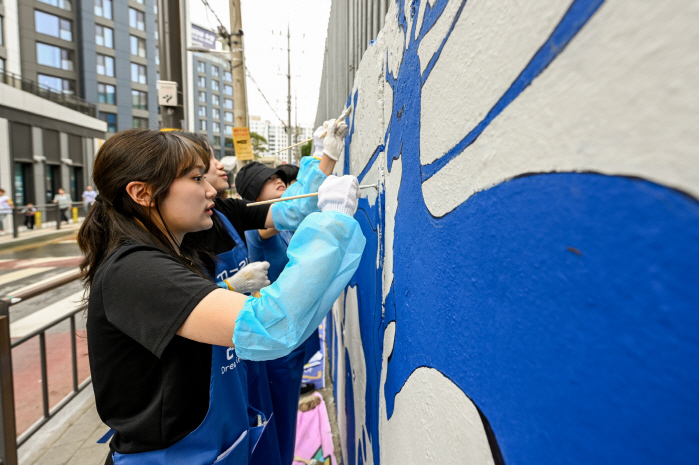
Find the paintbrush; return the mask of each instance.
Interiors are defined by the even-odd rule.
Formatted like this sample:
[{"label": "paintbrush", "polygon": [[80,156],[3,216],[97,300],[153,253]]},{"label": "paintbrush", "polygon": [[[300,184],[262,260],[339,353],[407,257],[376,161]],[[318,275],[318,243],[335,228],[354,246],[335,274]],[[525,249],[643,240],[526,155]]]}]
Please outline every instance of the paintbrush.
[{"label": "paintbrush", "polygon": [[[277,199],[263,201],[251,203],[247,204],[248,207],[260,205],[270,204],[278,202],[310,197],[318,196],[318,192],[313,193],[301,195],[285,197]],[[365,185],[359,186],[360,189],[369,188],[377,188],[377,184],[373,184],[371,185]]]}]

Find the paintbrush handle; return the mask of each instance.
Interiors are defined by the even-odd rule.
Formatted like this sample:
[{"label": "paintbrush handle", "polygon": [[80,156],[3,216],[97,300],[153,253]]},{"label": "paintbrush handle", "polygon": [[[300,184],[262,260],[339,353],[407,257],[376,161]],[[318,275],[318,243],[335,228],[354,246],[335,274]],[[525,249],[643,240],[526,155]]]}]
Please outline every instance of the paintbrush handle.
[{"label": "paintbrush handle", "polygon": [[[302,144],[312,141],[313,137],[295,144],[289,146],[274,152],[270,154],[273,155],[284,151]],[[351,111],[351,107],[346,108],[337,119],[337,121],[344,120],[349,115]],[[318,138],[323,139],[327,134],[327,129]]]},{"label": "paintbrush handle", "polygon": [[[296,196],[284,197],[277,199],[263,201],[251,203],[247,204],[247,207],[270,204],[274,203],[279,202],[304,198],[318,196],[318,192],[314,193],[306,194]],[[375,188],[378,186],[375,184],[371,185],[367,185],[359,186],[360,189],[369,188]]]}]

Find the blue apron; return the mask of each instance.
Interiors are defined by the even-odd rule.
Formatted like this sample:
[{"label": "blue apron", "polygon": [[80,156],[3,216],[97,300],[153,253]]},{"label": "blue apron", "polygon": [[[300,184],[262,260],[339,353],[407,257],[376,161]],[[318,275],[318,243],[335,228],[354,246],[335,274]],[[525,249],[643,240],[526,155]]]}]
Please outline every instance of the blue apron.
[{"label": "blue apron", "polygon": [[[247,371],[248,399],[249,405],[263,413],[269,420],[265,432],[250,459],[250,465],[282,465],[277,436],[276,420],[272,419],[273,407],[266,367],[264,362],[255,362],[246,360],[242,361]],[[236,273],[248,263],[248,252],[244,242],[240,237],[231,222],[222,214],[216,211],[216,215],[228,234],[234,241],[236,245],[232,250],[218,255],[216,266],[216,281],[227,279]],[[297,409],[298,402],[294,405]]]},{"label": "blue apron", "polygon": [[[201,424],[193,431],[176,443],[165,449],[132,454],[121,454],[114,452],[112,457],[115,465],[208,465],[212,464],[229,465],[247,465],[253,463],[253,457],[259,454],[261,448],[270,447],[265,444],[266,430],[273,424],[271,409],[268,415],[248,404],[248,366],[238,358],[234,349],[215,345],[212,348],[212,362],[208,412]],[[247,264],[247,249],[228,220],[222,215],[218,215],[236,244],[234,249],[219,256],[220,261],[216,266],[216,275],[235,272]]]}]

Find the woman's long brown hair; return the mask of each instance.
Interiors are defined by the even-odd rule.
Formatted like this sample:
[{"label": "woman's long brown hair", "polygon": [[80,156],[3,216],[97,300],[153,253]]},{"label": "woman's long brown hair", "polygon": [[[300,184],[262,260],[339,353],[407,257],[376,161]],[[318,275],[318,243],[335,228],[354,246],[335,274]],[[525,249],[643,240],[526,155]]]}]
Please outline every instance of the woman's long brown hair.
[{"label": "woman's long brown hair", "polygon": [[[115,134],[102,145],[95,158],[93,170],[93,181],[100,198],[89,211],[78,233],[78,244],[84,256],[80,266],[85,286],[89,288],[101,263],[124,242],[131,241],[157,247],[167,252],[195,273],[205,276],[202,267],[200,257],[184,257],[173,248],[174,237],[161,215],[160,207],[174,181],[193,169],[199,162],[203,162],[207,171],[210,163],[209,154],[198,145],[180,136],[175,132],[163,132],[154,130],[132,129]],[[126,186],[133,181],[145,182],[150,189],[154,208],[145,208],[133,201],[126,191]],[[153,220],[154,211],[158,218],[158,223]]]}]

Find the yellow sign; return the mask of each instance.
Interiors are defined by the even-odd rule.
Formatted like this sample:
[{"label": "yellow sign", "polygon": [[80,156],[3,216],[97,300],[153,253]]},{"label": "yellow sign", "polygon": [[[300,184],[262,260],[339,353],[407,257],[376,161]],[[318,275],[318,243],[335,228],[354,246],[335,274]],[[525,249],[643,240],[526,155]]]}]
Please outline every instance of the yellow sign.
[{"label": "yellow sign", "polygon": [[233,127],[233,142],[236,156],[239,161],[253,160],[254,158],[249,131],[248,127]]}]

